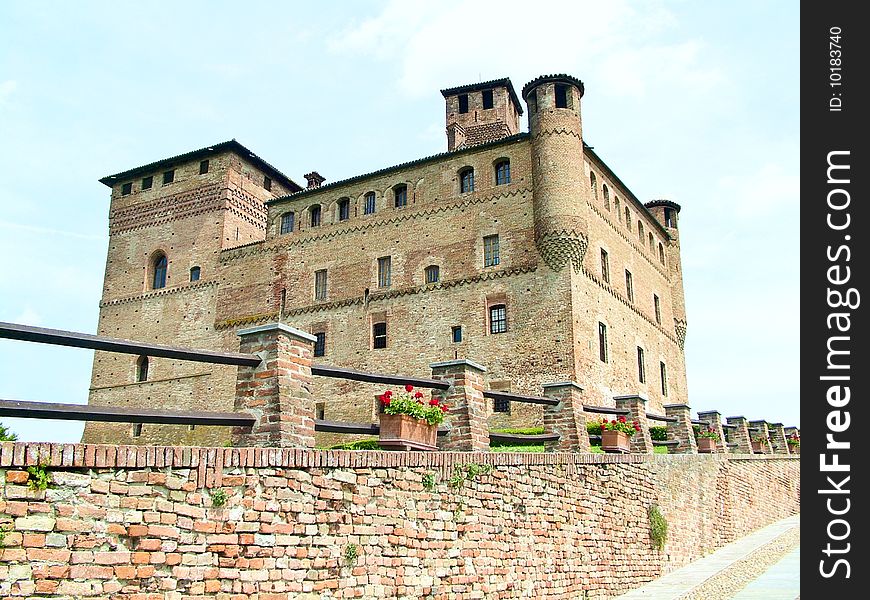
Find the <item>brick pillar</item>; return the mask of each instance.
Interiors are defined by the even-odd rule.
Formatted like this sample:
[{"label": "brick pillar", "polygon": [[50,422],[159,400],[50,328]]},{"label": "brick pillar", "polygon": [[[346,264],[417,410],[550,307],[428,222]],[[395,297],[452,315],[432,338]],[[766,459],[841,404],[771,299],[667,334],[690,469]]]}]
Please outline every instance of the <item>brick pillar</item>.
[{"label": "brick pillar", "polygon": [[[800,436],[800,432],[798,428],[793,426],[791,427],[784,427],[784,435],[788,438],[794,435]],[[787,444],[790,454],[792,454],[792,447]]]},{"label": "brick pillar", "polygon": [[649,454],[653,453],[653,446],[646,414],[646,398],[639,395],[625,395],[614,397],[616,408],[628,411],[627,419],[630,421],[637,420],[642,430],[636,433],[630,438],[631,442],[631,453],[645,454]]},{"label": "brick pillar", "polygon": [[438,439],[438,447],[442,450],[453,450],[472,451],[489,450],[489,437],[486,404],[483,394],[486,368],[466,358],[430,364],[433,379],[449,381],[451,387],[447,390],[433,390],[433,395],[449,405],[448,435]]},{"label": "brick pillar", "polygon": [[555,406],[544,406],[543,417],[544,429],[546,433],[558,433],[560,437],[559,441],[546,444],[546,451],[590,452],[590,446],[582,398],[583,388],[574,381],[543,384],[543,395],[550,398],[559,399],[559,404]]},{"label": "brick pillar", "polygon": [[787,444],[783,423],[771,423],[769,426],[770,436],[773,443],[773,453],[778,454],[789,454],[788,444]]},{"label": "brick pillar", "polygon": [[769,439],[770,437],[770,433],[767,422],[763,420],[758,420],[754,421],[749,421],[749,427],[758,429],[752,433],[762,436],[765,440],[762,446],[763,450],[762,453],[767,454],[772,454],[773,452]]},{"label": "brick pillar", "polygon": [[742,416],[735,416],[733,417],[727,417],[726,421],[736,427],[732,430],[734,441],[737,445],[737,452],[743,454],[752,454],[750,435],[748,429],[747,420]]},{"label": "brick pillar", "polygon": [[697,445],[691,421],[690,407],[685,404],[669,404],[664,406],[666,416],[676,418],[677,422],[667,422],[667,430],[669,439],[677,440],[681,443],[672,451],[669,447],[669,452],[678,453],[688,453],[692,454],[697,453]]},{"label": "brick pillar", "polygon": [[726,453],[729,451],[722,423],[721,414],[717,411],[705,411],[703,412],[698,412],[698,420],[702,421],[707,424],[707,426],[719,435],[720,440],[716,445],[716,453]]},{"label": "brick pillar", "polygon": [[234,410],[248,412],[257,418],[250,432],[242,428],[233,428],[233,444],[237,446],[314,447],[314,401],[311,395],[311,361],[315,336],[281,323],[275,323],[238,331],[241,352],[260,355],[263,360],[257,367],[240,366],[238,370]]}]

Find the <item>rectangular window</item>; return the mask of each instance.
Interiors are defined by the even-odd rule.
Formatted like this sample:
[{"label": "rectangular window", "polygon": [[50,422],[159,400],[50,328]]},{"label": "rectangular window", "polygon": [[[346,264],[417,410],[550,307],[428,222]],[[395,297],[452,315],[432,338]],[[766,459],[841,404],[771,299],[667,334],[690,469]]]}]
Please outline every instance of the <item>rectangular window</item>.
[{"label": "rectangular window", "polygon": [[384,322],[373,323],[373,348],[378,349],[387,348],[387,324]]},{"label": "rectangular window", "polygon": [[153,176],[149,176],[142,179],[142,190],[144,190],[151,189],[153,185]]},{"label": "rectangular window", "polygon": [[391,286],[391,256],[384,257],[378,258],[378,287],[383,288]]},{"label": "rectangular window", "polygon": [[569,108],[568,86],[557,84],[555,86],[555,104],[556,108]]},{"label": "rectangular window", "polygon": [[664,208],[665,226],[670,228],[674,227],[673,218],[673,214],[672,209],[668,208]]},{"label": "rectangular window", "polygon": [[339,221],[344,221],[349,219],[349,215],[350,201],[346,199],[339,202],[338,207],[339,217]]},{"label": "rectangular window", "polygon": [[510,400],[503,398],[493,398],[493,411],[500,413],[510,413]]},{"label": "rectangular window", "polygon": [[272,188],[272,181],[270,177],[264,175],[264,179],[263,186],[265,190],[270,191]]},{"label": "rectangular window", "polygon": [[374,192],[370,192],[365,195],[365,199],[364,214],[371,214],[375,213],[375,196]]},{"label": "rectangular window", "polygon": [[484,246],[484,267],[496,266],[500,263],[499,246],[499,235],[491,235],[483,238]]},{"label": "rectangular window", "polygon": [[295,214],[296,213],[290,212],[282,215],[281,219],[280,230],[280,234],[286,234],[292,232],[294,228]]},{"label": "rectangular window", "polygon": [[314,346],[314,357],[321,357],[325,355],[326,332],[318,332],[314,334],[316,338]]},{"label": "rectangular window", "polygon": [[132,437],[140,437],[142,433],[143,425],[142,423],[135,423],[133,424],[132,425]]},{"label": "rectangular window", "polygon": [[656,322],[661,326],[661,315],[660,298],[654,294],[654,310]]},{"label": "rectangular window", "polygon": [[438,282],[440,278],[440,270],[439,266],[435,265],[430,265],[424,270],[425,276],[425,280],[426,284],[429,284]]},{"label": "rectangular window", "polygon": [[209,169],[209,160],[204,160],[200,162],[199,170],[199,174],[204,174],[208,173]]},{"label": "rectangular window", "polygon": [[458,96],[459,110],[459,114],[463,114],[468,112],[468,94],[461,94]]},{"label": "rectangular window", "polygon": [[174,169],[170,170],[163,173],[163,185],[165,185],[173,182],[174,180]]},{"label": "rectangular window", "polygon": [[484,90],[482,93],[482,103],[483,109],[489,109],[493,108],[494,104],[493,97],[493,90]]},{"label": "rectangular window", "polygon": [[451,328],[452,340],[455,343],[460,343],[462,340],[462,326],[454,326]]},{"label": "rectangular window", "polygon": [[130,182],[122,184],[121,190],[121,194],[123,195],[127,195],[131,194],[132,190],[132,182]]},{"label": "rectangular window", "polygon": [[327,297],[327,270],[315,270],[315,300],[325,300]]},{"label": "rectangular window", "polygon": [[394,187],[394,204],[396,208],[407,206],[407,186],[403,185]]},{"label": "rectangular window", "polygon": [[598,326],[599,330],[599,357],[601,362],[608,363],[607,333],[607,326],[603,323],[599,322]]},{"label": "rectangular window", "polygon": [[608,252],[602,248],[601,251],[601,273],[602,279],[605,283],[610,284],[609,263],[609,259]]},{"label": "rectangular window", "polygon": [[315,404],[316,412],[315,418],[318,420],[325,420],[325,402],[320,402]]},{"label": "rectangular window", "polygon": [[490,333],[495,334],[502,333],[507,331],[506,314],[506,306],[502,304],[493,306],[489,308],[490,316]]},{"label": "rectangular window", "polygon": [[634,302],[634,296],[632,275],[630,271],[626,270],[625,273],[626,291],[627,297],[629,302]]},{"label": "rectangular window", "polygon": [[663,397],[668,395],[667,390],[667,375],[666,366],[664,362],[660,362],[661,387]]},{"label": "rectangular window", "polygon": [[645,366],[644,351],[642,347],[637,347],[638,374],[639,382],[641,383],[645,383]]}]

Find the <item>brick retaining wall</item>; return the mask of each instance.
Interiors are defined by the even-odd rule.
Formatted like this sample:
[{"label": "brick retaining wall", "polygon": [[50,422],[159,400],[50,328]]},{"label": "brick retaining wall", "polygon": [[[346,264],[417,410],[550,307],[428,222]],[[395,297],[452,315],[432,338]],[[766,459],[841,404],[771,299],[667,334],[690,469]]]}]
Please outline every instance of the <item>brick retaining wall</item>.
[{"label": "brick retaining wall", "polygon": [[[180,448],[4,443],[0,455],[0,473],[6,482],[0,502],[0,523],[6,531],[0,562],[0,597],[43,596],[134,598],[138,600],[202,597],[274,599],[281,598],[583,598],[607,598],[656,577],[757,528],[799,511],[799,459],[768,455],[624,455],[485,453],[402,453],[253,448]],[[647,507],[657,501],[669,523],[669,538],[663,554],[650,548]],[[27,487],[25,467],[41,460],[51,474],[53,486],[40,492]],[[458,486],[449,484],[457,466],[467,473],[470,464],[493,467]],[[224,507],[212,506],[218,488],[228,495]],[[435,488],[423,486],[431,475]]]}]

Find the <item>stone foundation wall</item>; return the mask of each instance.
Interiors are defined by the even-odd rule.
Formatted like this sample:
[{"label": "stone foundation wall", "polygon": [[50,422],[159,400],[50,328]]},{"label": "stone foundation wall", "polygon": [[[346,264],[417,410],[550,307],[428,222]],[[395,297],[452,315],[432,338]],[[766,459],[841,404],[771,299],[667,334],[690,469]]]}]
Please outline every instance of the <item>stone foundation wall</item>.
[{"label": "stone foundation wall", "polygon": [[[5,531],[0,558],[0,597],[228,598],[566,598],[608,598],[657,577],[757,528],[799,511],[799,459],[790,457],[477,453],[391,453],[249,448],[188,448],[4,443],[0,455],[0,470],[5,484],[0,502],[0,524]],[[669,523],[669,537],[663,553],[651,548],[647,509],[656,502]],[[52,483],[47,490],[30,489],[26,467],[42,461]]]}]

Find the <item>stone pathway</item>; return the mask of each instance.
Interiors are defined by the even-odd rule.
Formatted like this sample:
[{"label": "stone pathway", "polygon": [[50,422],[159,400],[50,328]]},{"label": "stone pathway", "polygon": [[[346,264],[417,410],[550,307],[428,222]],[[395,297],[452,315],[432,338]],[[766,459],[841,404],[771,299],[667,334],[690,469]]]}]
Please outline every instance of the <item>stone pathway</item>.
[{"label": "stone pathway", "polygon": [[770,525],[725,546],[709,555],[630,592],[617,597],[618,600],[796,600],[799,596],[799,530],[800,516],[796,515]]}]

